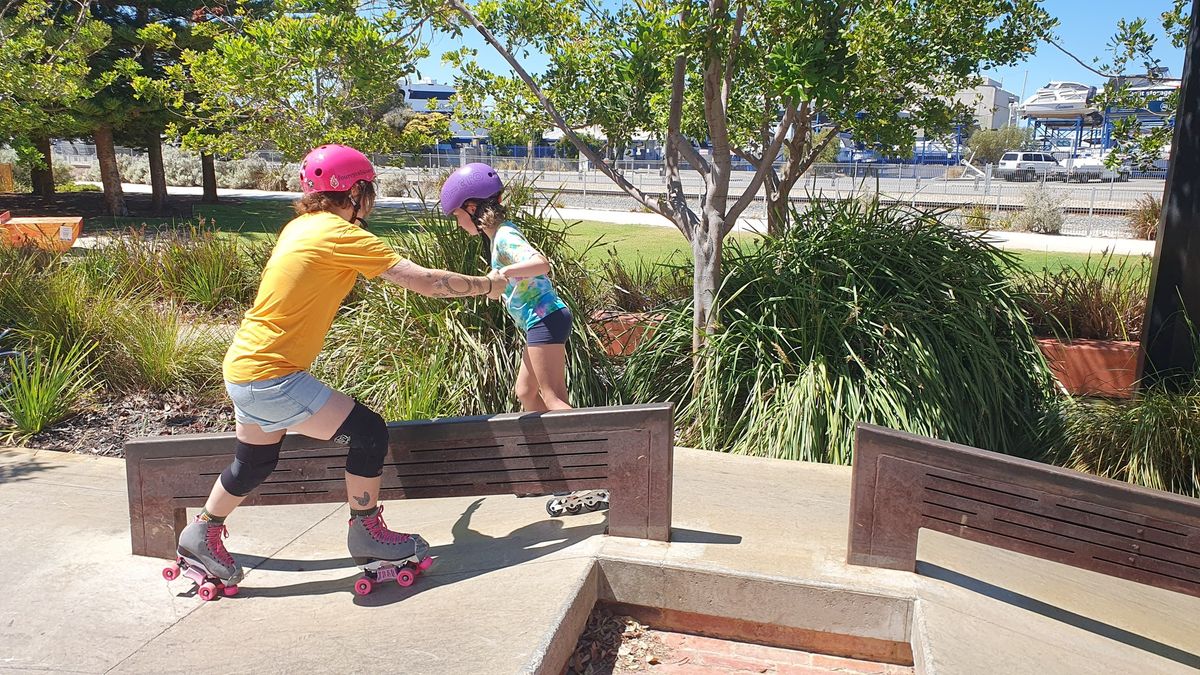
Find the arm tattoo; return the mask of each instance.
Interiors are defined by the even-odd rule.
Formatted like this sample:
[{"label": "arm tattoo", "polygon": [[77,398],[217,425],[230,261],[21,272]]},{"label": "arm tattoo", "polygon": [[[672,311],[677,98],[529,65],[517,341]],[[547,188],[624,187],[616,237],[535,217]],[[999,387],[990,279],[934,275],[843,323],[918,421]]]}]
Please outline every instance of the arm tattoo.
[{"label": "arm tattoo", "polygon": [[456,273],[440,271],[431,271],[428,276],[433,279],[431,296],[436,297],[461,297],[486,294],[486,290],[482,290],[482,286],[478,277],[470,277]]},{"label": "arm tattoo", "polygon": [[483,295],[488,293],[490,283],[486,277],[475,277],[442,270],[427,270],[404,258],[382,275],[389,281],[431,297],[450,298]]}]

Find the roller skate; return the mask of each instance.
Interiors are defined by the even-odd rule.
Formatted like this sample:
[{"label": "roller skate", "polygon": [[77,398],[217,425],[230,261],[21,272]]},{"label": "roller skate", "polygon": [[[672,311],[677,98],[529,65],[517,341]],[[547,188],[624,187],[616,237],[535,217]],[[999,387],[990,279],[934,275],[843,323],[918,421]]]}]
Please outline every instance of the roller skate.
[{"label": "roller skate", "polygon": [[418,535],[395,532],[388,529],[382,518],[382,505],[379,505],[373,515],[350,517],[347,543],[350,554],[363,572],[363,577],[355,581],[354,592],[360,596],[367,596],[377,583],[395,580],[402,588],[413,585],[417,574],[429,568],[434,560],[427,555],[429,547],[426,541]]},{"label": "roller skate", "polygon": [[559,517],[563,515],[576,515],[584,511],[590,512],[609,508],[609,493],[607,489],[597,489],[595,490],[585,490],[573,492],[555,493],[554,497],[547,501],[546,510],[551,517]]},{"label": "roller skate", "polygon": [[175,563],[163,569],[162,574],[168,582],[182,576],[195,582],[198,594],[204,601],[212,601],[220,595],[231,596],[238,594],[238,585],[244,575],[243,571],[226,549],[222,540],[228,533],[224,524],[215,524],[198,517],[181,532],[177,549],[177,558]]}]

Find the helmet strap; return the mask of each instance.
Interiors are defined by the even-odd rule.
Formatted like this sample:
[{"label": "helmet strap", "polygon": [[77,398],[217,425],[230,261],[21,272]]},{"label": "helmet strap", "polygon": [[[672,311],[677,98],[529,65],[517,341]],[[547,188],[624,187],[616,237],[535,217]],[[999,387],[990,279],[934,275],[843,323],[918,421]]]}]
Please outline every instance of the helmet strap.
[{"label": "helmet strap", "polygon": [[360,224],[362,228],[367,229],[369,228],[367,221],[363,218],[358,217],[358,212],[361,206],[361,200],[357,200],[350,196],[350,200],[352,207],[352,211],[350,221],[351,224]]}]

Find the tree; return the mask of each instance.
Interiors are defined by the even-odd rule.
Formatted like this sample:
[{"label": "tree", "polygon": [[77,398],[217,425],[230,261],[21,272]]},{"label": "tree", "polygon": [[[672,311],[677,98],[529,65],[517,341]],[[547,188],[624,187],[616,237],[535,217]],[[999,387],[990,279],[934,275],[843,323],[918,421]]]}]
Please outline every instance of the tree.
[{"label": "tree", "polygon": [[998,163],[1006,151],[1023,149],[1031,141],[1031,134],[1029,128],[1020,128],[1016,126],[1006,126],[1000,129],[980,129],[971,134],[966,146],[972,151],[975,160],[981,164],[993,164]]},{"label": "tree", "polygon": [[108,42],[111,32],[105,24],[88,19],[89,1],[51,3],[47,0],[0,3],[0,90],[0,143],[12,144],[23,162],[33,166],[34,192],[46,196],[54,192],[49,141],[53,132],[60,129],[72,106],[91,95],[93,85],[88,59]]},{"label": "tree", "polygon": [[[964,113],[949,97],[977,81],[980,69],[1021,59],[1054,23],[1036,0],[912,0],[905,2],[864,3],[841,0],[725,0],[599,4],[567,0],[490,0],[469,8],[463,0],[447,0],[507,62],[539,102],[544,113],[591,162],[643,206],[671,220],[692,245],[694,265],[694,348],[697,353],[708,335],[718,327],[713,304],[720,284],[722,239],[766,183],[770,227],[777,232],[786,224],[790,191],[801,175],[841,131],[850,131],[884,151],[909,152],[918,129],[945,133]],[[643,130],[654,132],[665,146],[665,199],[643,193],[581,140],[574,129],[598,125],[612,142]],[[743,194],[730,195],[731,162],[736,154],[758,167]],[[695,208],[687,200],[680,175],[686,163],[703,181],[703,194]],[[538,50],[550,59],[546,74],[534,79],[520,61],[528,50]],[[812,132],[819,115],[835,129],[817,144]],[[702,142],[709,147],[704,155],[695,147]],[[774,166],[782,151],[783,170]]]},{"label": "tree", "polygon": [[265,16],[240,16],[237,21],[210,22],[211,47],[205,51],[183,49],[179,64],[169,67],[163,84],[143,81],[143,95],[163,97],[186,122],[172,124],[168,131],[181,137],[185,148],[235,157],[273,146],[288,159],[298,160],[313,146],[328,142],[345,143],[378,153],[406,148],[410,142],[428,144],[429,131],[437,128],[437,120],[429,120],[406,135],[403,128],[418,115],[402,109],[398,82],[415,71],[415,62],[426,53],[420,26],[393,10],[358,14],[355,3],[324,2],[320,3],[283,3]]},{"label": "tree", "polygon": [[[1164,84],[1166,70],[1154,52],[1158,45],[1158,38],[1148,31],[1146,18],[1118,19],[1115,34],[1109,42],[1107,60],[1095,56],[1089,65],[1065,47],[1058,38],[1051,37],[1046,40],[1088,70],[1108,80],[1107,84],[1095,99],[1094,105],[1101,110],[1136,111],[1143,116],[1157,116],[1162,124],[1146,128],[1136,114],[1115,116],[1112,122],[1113,151],[1106,156],[1106,162],[1112,169],[1126,163],[1148,169],[1170,147],[1179,101],[1179,89],[1164,97],[1136,85]],[[1160,14],[1162,28],[1174,47],[1179,48],[1186,45],[1191,18],[1187,10],[1188,0],[1174,0],[1170,9]]]}]

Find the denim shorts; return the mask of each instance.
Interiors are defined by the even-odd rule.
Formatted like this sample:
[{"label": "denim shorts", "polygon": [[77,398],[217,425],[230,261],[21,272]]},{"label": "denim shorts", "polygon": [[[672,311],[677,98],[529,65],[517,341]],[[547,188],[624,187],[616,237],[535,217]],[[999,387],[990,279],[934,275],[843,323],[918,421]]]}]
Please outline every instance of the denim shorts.
[{"label": "denim shorts", "polygon": [[527,345],[565,344],[572,330],[573,316],[569,309],[563,308],[546,315],[543,319],[527,330]]},{"label": "denim shorts", "polygon": [[226,390],[233,403],[237,423],[259,425],[265,433],[282,430],[300,423],[312,416],[325,404],[333,393],[332,389],[305,371],[300,371],[281,377],[244,383],[225,382]]}]

